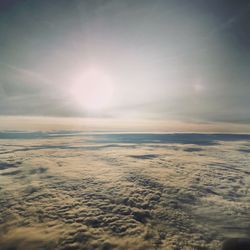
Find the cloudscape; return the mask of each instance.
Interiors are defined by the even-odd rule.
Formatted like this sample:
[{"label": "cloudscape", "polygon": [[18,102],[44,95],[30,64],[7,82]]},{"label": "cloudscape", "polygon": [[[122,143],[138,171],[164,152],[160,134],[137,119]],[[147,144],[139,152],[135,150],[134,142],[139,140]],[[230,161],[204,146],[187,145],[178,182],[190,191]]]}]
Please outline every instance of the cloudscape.
[{"label": "cloudscape", "polygon": [[250,50],[250,5],[247,1],[203,0],[92,0],[2,0],[0,6],[0,250],[95,250],[134,250],[150,249],[183,250],[219,250],[250,249],[250,194],[250,86],[249,82]]}]

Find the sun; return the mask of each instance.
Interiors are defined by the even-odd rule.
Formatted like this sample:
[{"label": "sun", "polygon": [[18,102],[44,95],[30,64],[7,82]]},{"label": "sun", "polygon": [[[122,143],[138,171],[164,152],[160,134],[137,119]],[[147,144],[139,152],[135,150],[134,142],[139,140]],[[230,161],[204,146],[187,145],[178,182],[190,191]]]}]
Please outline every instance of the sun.
[{"label": "sun", "polygon": [[70,93],[71,97],[78,107],[85,110],[90,112],[94,112],[101,111],[110,107],[114,91],[112,82],[110,76],[101,70],[93,68],[83,71],[79,76],[75,77],[70,89]]}]

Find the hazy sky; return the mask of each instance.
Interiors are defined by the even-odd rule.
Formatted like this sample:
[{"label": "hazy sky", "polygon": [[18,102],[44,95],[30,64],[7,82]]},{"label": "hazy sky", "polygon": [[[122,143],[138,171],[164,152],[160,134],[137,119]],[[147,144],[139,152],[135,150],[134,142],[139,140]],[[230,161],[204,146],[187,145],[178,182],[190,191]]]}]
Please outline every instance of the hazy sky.
[{"label": "hazy sky", "polygon": [[190,0],[140,1],[116,0],[112,1],[56,0],[0,1],[0,115],[66,116],[157,119],[188,121],[250,123],[250,1]]}]

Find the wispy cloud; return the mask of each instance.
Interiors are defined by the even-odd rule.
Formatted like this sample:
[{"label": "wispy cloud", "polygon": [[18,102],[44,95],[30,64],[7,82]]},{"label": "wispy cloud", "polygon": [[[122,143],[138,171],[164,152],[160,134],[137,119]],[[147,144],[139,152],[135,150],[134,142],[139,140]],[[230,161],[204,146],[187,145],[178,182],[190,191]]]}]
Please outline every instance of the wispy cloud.
[{"label": "wispy cloud", "polygon": [[17,76],[22,76],[27,78],[28,80],[32,80],[32,83],[35,84],[43,83],[48,84],[49,84],[53,83],[41,74],[29,69],[21,68],[23,67],[18,67],[14,65],[7,64],[2,62],[0,62],[0,64],[6,67],[12,71],[12,73],[19,75]]}]

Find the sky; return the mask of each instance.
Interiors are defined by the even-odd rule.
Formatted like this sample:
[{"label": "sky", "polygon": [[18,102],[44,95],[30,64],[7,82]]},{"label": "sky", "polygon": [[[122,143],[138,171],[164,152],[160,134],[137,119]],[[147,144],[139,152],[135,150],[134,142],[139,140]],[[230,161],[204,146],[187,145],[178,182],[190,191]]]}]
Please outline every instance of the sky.
[{"label": "sky", "polygon": [[249,81],[250,51],[250,1],[160,0],[151,1],[107,0],[92,1],[76,0],[56,0],[52,1],[46,0],[6,0],[0,3],[0,116],[26,116],[71,117],[130,120],[137,119],[152,121],[159,120],[166,122],[200,123],[211,124],[222,123],[224,128],[228,124],[240,124],[246,128],[250,126],[250,85]]}]

